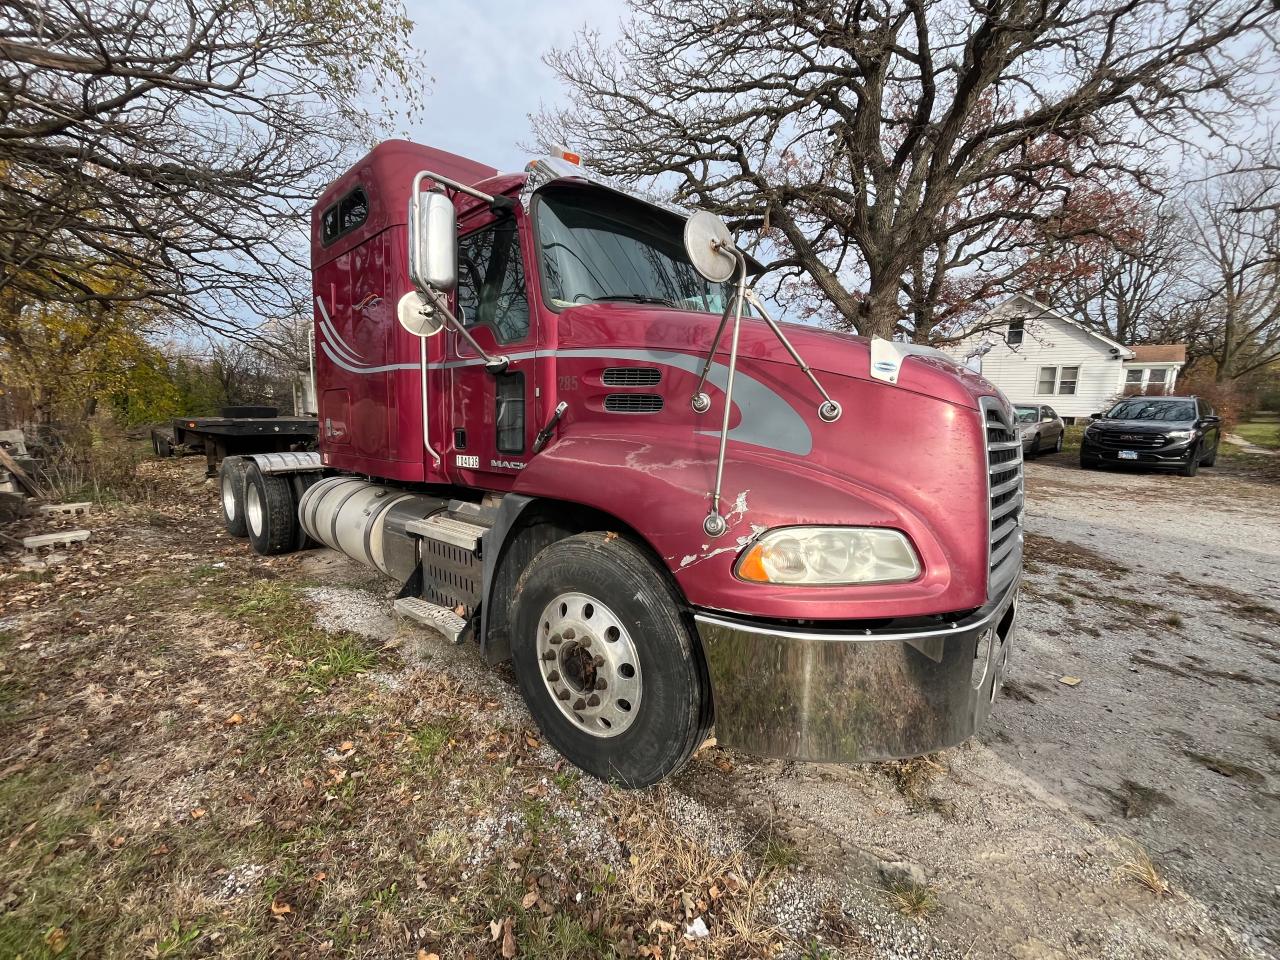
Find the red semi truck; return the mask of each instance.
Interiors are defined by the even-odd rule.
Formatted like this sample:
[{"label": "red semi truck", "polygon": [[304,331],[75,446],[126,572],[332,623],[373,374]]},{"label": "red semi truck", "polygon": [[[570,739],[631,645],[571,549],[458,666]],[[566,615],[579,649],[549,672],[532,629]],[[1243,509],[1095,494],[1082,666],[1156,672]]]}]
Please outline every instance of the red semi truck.
[{"label": "red semi truck", "polygon": [[511,659],[523,696],[546,737],[570,761],[596,776],[633,786],[649,785],[681,766],[714,725],[721,744],[759,755],[829,761],[903,758],[956,744],[975,732],[990,712],[1014,635],[1023,543],[1021,446],[1012,407],[993,385],[934,350],[775,322],[749,284],[759,270],[717,219],[645,197],[562,156],[538,160],[516,175],[406,141],[383,142],[326,191],[314,209],[311,226],[320,451],[229,458],[220,470],[224,522],[264,554],[320,543],[342,551],[402,583],[395,609],[459,642],[475,640],[491,663]]}]

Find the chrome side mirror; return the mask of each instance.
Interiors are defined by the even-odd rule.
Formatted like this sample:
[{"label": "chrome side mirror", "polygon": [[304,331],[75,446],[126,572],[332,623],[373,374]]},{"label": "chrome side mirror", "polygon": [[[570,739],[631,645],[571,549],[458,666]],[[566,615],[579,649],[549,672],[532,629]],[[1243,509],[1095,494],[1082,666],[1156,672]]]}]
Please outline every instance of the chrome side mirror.
[{"label": "chrome side mirror", "polygon": [[444,194],[436,192],[420,193],[416,185],[410,201],[408,241],[409,278],[420,291],[430,288],[439,291],[451,291],[457,283],[457,229],[456,212],[452,202]]}]

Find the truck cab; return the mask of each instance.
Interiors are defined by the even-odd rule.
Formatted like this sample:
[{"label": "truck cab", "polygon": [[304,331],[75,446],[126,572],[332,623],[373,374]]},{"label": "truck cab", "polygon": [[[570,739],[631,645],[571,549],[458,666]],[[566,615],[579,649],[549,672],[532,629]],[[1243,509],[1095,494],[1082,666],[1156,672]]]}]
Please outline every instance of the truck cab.
[{"label": "truck cab", "polygon": [[1021,442],[1013,409],[994,386],[936,351],[776,322],[749,286],[759,268],[713,219],[652,199],[560,157],[541,159],[515,175],[403,140],[380,144],[320,197],[311,219],[320,454],[275,465],[251,457],[224,463],[224,486],[242,497],[245,516],[292,529],[248,535],[259,550],[323,543],[356,557],[402,584],[396,608],[460,641],[475,641],[490,661],[511,659],[525,699],[548,740],[587,772],[634,787],[654,782],[680,766],[714,725],[719,742],[754,754],[846,762],[906,757],[953,745],[973,733],[989,713],[1014,634],[1022,549]]}]

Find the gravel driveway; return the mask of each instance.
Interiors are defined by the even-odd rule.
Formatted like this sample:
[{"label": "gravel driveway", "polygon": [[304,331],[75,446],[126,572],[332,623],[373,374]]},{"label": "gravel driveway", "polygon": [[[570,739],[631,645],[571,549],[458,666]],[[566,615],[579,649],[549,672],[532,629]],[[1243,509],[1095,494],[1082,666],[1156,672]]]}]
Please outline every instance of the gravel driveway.
[{"label": "gravel driveway", "polygon": [[[1159,474],[1081,472],[1066,456],[1048,457],[1028,465],[1027,562],[1020,630],[1003,697],[983,734],[956,749],[910,763],[834,766],[757,760],[717,748],[705,749],[653,798],[686,817],[699,842],[725,849],[744,843],[784,872],[764,912],[791,937],[795,956],[907,958],[1197,958],[1280,956],[1280,838],[1277,827],[1280,738],[1280,488],[1213,469],[1191,479]],[[473,649],[452,647],[422,632],[416,648],[444,673],[477,683],[490,674]],[[322,619],[342,615],[343,626],[378,636],[387,601],[374,585],[363,615],[344,597],[314,596]],[[932,902],[910,919],[888,889],[903,874],[919,880]],[[336,563],[321,579],[332,582],[360,575],[346,560],[323,552],[310,561]],[[1149,857],[1159,875],[1154,890],[1137,879]],[[510,710],[524,711],[512,689]]]},{"label": "gravel driveway", "polygon": [[[732,774],[696,768],[679,778],[681,788],[734,816],[788,831],[824,883],[834,883],[846,917],[874,917],[884,861],[905,861],[920,866],[941,907],[912,932],[926,931],[924,944],[908,941],[896,923],[873,929],[874,955],[1052,958],[1277,956],[1280,943],[1280,835],[1276,786],[1280,765],[1280,488],[1211,469],[1189,479],[1164,474],[1081,472],[1067,456],[1050,456],[1028,465],[1027,564],[1020,632],[1003,697],[982,736],[923,765],[839,767],[740,760]],[[1141,861],[1129,838],[1142,847],[1172,890],[1160,897],[1125,873]]]}]

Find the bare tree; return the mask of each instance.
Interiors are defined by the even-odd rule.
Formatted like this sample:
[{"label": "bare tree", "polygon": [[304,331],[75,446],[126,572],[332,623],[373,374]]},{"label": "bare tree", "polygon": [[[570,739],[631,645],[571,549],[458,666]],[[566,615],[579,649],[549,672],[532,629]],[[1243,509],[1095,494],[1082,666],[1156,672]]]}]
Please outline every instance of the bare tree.
[{"label": "bare tree", "polygon": [[362,105],[383,81],[409,83],[417,79],[416,62],[407,54],[410,25],[395,0],[341,0],[315,5],[292,0],[264,4],[243,0],[0,0],[0,312],[16,318],[26,302],[55,302],[81,306],[111,302],[146,303],[157,328],[185,319],[233,332],[260,317],[292,315],[306,298],[306,223],[300,215],[345,162],[381,126]]},{"label": "bare tree", "polygon": [[546,136],[569,136],[605,174],[668,184],[677,199],[718,211],[740,229],[759,229],[776,252],[773,266],[802,275],[843,323],[867,334],[890,336],[902,326],[908,301],[916,323],[943,300],[948,274],[988,270],[984,246],[992,246],[1006,271],[1037,259],[1030,233],[1010,226],[1067,223],[1076,191],[1148,184],[1156,146],[1220,124],[1227,109],[1253,99],[1249,81],[1262,55],[1273,50],[1274,6],[1247,0],[818,0],[729,0],[715,5],[689,0],[633,0],[635,16],[614,48],[588,32],[547,58],[573,92],[573,104],[540,117]]},{"label": "bare tree", "polygon": [[1083,322],[1117,342],[1128,345],[1150,341],[1157,335],[1177,334],[1180,324],[1189,326],[1188,302],[1195,299],[1198,292],[1188,278],[1194,262],[1186,217],[1175,203],[1133,203],[1105,240],[1083,245],[1071,244],[1065,255],[1076,267],[1067,271],[1046,298],[1063,305]]},{"label": "bare tree", "polygon": [[1258,172],[1250,174],[1229,175],[1207,185],[1193,207],[1194,227],[1192,241],[1201,264],[1195,278],[1199,291],[1198,299],[1186,313],[1189,334],[1197,339],[1203,353],[1214,361],[1217,381],[1240,378],[1280,359],[1280,202],[1280,175]]}]

